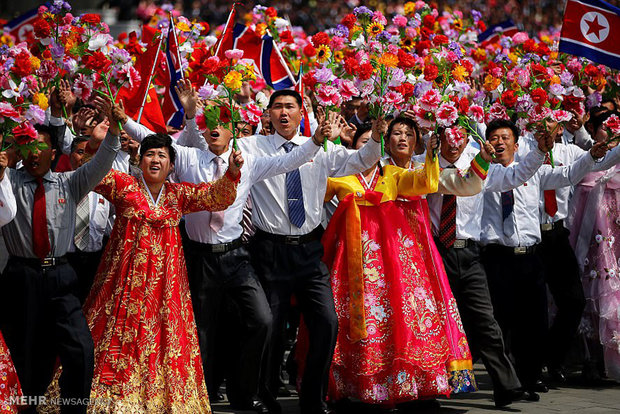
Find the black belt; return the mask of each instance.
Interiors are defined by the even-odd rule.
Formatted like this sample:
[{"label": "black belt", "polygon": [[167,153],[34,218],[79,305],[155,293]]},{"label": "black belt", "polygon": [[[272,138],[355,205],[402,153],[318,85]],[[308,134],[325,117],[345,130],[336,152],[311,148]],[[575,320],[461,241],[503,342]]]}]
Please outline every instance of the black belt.
[{"label": "black belt", "polygon": [[564,228],[564,224],[563,220],[558,220],[558,221],[551,223],[547,223],[541,224],[541,230],[543,233],[546,232],[556,230],[562,228]]},{"label": "black belt", "polygon": [[226,253],[242,246],[242,239],[238,238],[230,242],[215,244],[208,244],[189,240],[189,244],[202,251],[206,250],[207,252],[214,253]]},{"label": "black belt", "polygon": [[270,233],[257,229],[255,235],[258,238],[262,238],[278,243],[290,245],[300,245],[306,243],[310,241],[320,240],[323,230],[321,226],[319,226],[313,230],[309,233],[302,235],[297,236],[289,235],[281,235]]},{"label": "black belt", "polygon": [[33,267],[39,267],[43,269],[46,269],[60,265],[67,264],[68,261],[66,256],[54,257],[48,257],[43,259],[33,258],[27,258],[16,256],[12,256],[11,259],[15,260]]},{"label": "black belt", "polygon": [[534,254],[536,250],[537,245],[531,246],[519,246],[515,247],[505,246],[497,244],[492,244],[485,246],[485,251],[493,251],[493,250],[515,255],[519,255]]}]

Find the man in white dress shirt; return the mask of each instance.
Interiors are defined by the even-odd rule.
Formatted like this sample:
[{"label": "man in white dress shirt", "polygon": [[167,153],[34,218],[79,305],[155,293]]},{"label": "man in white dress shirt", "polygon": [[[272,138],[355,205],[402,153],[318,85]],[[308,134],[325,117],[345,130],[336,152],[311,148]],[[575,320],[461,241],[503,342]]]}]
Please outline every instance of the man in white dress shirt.
[{"label": "man in white dress shirt", "polygon": [[[188,273],[203,360],[206,382],[210,395],[216,395],[218,383],[215,378],[218,342],[226,340],[217,336],[227,300],[233,301],[239,311],[244,328],[243,337],[237,338],[241,345],[240,355],[227,381],[227,396],[233,408],[263,412],[280,410],[275,401],[266,401],[266,407],[257,397],[259,374],[267,342],[271,334],[272,320],[268,302],[250,261],[249,253],[241,241],[243,209],[252,186],[265,179],[294,170],[311,159],[317,152],[322,144],[323,134],[317,134],[294,151],[276,156],[255,153],[246,149],[246,139],[267,139],[261,136],[244,138],[238,141],[245,159],[235,201],[225,212],[202,212],[190,214],[185,217],[185,227],[189,240],[186,250]],[[226,171],[228,158],[232,149],[231,132],[221,126],[201,134],[192,133],[192,142],[195,146],[202,145],[203,149],[174,145],[177,152],[175,167],[177,177],[182,181],[195,183],[213,181]],[[186,109],[186,118],[191,121],[195,115],[197,95],[189,83],[181,83],[179,95]],[[139,141],[152,132],[125,116],[124,127],[133,138]]]},{"label": "man in white dress shirt", "polygon": [[[103,251],[103,239],[110,212],[110,204],[105,198],[91,190],[88,195],[79,202],[77,206],[74,239],[68,250],[67,257],[69,263],[73,268],[78,276],[78,286],[76,294],[82,305],[88,295],[100,262]],[[85,161],[86,148],[89,138],[84,136],[74,138],[69,159],[72,171],[80,167]]]},{"label": "man in white dress shirt", "polygon": [[[282,354],[284,325],[290,308],[291,295],[295,296],[308,330],[308,350],[300,392],[300,405],[302,414],[329,412],[324,403],[328,374],[337,335],[337,321],[327,267],[322,263],[323,249],[320,239],[323,230],[321,226],[323,203],[328,177],[350,175],[368,169],[380,159],[380,143],[372,139],[359,151],[348,150],[341,146],[328,143],[327,151],[320,150],[311,162],[305,164],[295,171],[268,179],[254,185],[251,192],[253,203],[253,220],[256,230],[252,254],[256,270],[261,278],[269,300],[274,321],[269,365],[266,373],[266,391],[274,396],[278,390],[280,359]],[[270,118],[276,132],[272,135],[251,137],[244,143],[250,154],[266,156],[282,155],[296,147],[305,145],[309,139],[298,134],[301,117],[301,97],[294,91],[282,90],[274,93],[270,99]]]},{"label": "man in white dress shirt", "polygon": [[[505,191],[485,191],[481,230],[481,242],[484,246],[482,259],[487,275],[495,316],[500,326],[508,348],[514,360],[517,373],[525,390],[532,393],[548,391],[546,387],[540,380],[544,354],[541,350],[545,343],[547,326],[547,310],[546,291],[542,263],[534,251],[541,239],[539,220],[539,209],[540,191],[559,188],[577,183],[594,165],[594,160],[603,156],[606,150],[604,145],[598,144],[568,167],[543,165],[528,181],[513,190]],[[486,139],[494,146],[496,153],[496,162],[505,167],[513,166],[515,153],[519,146],[517,139],[519,132],[513,122],[502,120],[494,120],[487,126]],[[553,139],[547,135],[546,140]]]}]

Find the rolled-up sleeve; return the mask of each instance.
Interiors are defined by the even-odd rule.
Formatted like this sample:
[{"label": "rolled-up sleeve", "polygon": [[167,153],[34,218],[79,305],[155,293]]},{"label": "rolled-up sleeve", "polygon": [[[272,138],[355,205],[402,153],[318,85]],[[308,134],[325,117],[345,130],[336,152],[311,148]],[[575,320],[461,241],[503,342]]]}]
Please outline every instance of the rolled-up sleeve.
[{"label": "rolled-up sleeve", "polygon": [[7,169],[2,180],[0,182],[0,227],[8,223],[13,220],[16,214],[17,209],[16,202]]}]

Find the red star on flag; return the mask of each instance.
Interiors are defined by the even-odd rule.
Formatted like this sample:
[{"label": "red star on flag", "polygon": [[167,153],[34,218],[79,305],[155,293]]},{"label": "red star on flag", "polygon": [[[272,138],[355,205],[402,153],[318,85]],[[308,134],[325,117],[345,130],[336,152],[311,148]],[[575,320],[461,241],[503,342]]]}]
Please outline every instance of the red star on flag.
[{"label": "red star on flag", "polygon": [[590,21],[586,20],[586,24],[587,23],[589,28],[588,29],[587,35],[589,35],[595,33],[597,37],[601,38],[600,37],[600,32],[606,28],[606,26],[601,25],[599,22],[598,16],[594,16],[594,19]]}]

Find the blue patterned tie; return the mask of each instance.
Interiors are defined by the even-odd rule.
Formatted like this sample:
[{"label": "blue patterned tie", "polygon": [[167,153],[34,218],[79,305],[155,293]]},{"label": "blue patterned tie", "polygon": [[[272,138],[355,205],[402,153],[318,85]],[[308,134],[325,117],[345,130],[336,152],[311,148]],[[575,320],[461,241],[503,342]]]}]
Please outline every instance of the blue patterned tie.
[{"label": "blue patterned tie", "polygon": [[[301,228],[305,221],[305,213],[302,186],[299,169],[292,170],[286,174],[286,184],[289,213],[289,219],[292,224],[299,228]],[[294,148],[295,144],[291,142],[287,142],[282,145],[287,153],[291,151]]]},{"label": "blue patterned tie", "polygon": [[514,195],[513,190],[509,190],[501,193],[502,214],[503,222],[503,230],[505,235],[509,237],[513,236],[515,232],[515,227],[516,223],[514,221],[511,217],[514,209]]}]

